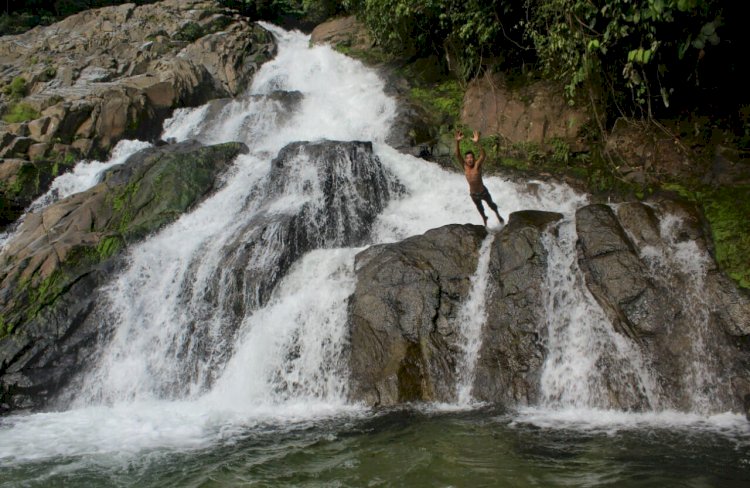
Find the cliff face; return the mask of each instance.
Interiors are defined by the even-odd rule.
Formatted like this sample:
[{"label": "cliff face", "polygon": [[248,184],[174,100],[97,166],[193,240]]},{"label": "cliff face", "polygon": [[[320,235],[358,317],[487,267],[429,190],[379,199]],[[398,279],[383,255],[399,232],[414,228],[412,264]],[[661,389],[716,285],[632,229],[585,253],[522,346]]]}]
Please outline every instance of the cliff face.
[{"label": "cliff face", "polygon": [[260,27],[222,9],[216,1],[168,1],[137,7],[131,4],[86,11],[47,27],[39,27],[20,35],[0,37],[0,83],[5,89],[0,97],[0,107],[5,116],[0,128],[0,227],[13,221],[34,198],[44,192],[51,179],[79,158],[103,158],[120,139],[157,140],[164,120],[175,108],[202,104],[214,98],[235,96],[245,88],[260,65],[274,55],[276,47],[271,35]]},{"label": "cliff face", "polygon": [[[576,217],[578,255],[574,266],[555,274],[560,265],[549,256],[558,245],[562,215],[530,211],[512,213],[508,225],[492,238],[480,342],[470,386],[475,399],[512,407],[544,403],[555,404],[573,400],[602,407],[628,410],[675,409],[744,412],[743,399],[750,391],[750,298],[719,271],[706,252],[706,242],[694,211],[668,202],[650,204],[592,205],[581,208]],[[487,233],[481,227],[456,225],[439,228],[399,243],[373,247],[357,255],[357,286],[350,303],[352,398],[373,405],[396,405],[408,401],[456,402],[464,362],[461,343],[464,332],[459,309],[466,302],[471,279],[476,271],[479,248]],[[572,355],[556,355],[564,343],[589,343],[575,359],[591,365],[586,392],[567,391],[566,378],[579,366],[565,363]],[[585,314],[597,313],[592,331],[578,326],[588,318],[576,312],[572,294],[578,279],[595,301]],[[558,314],[570,315],[570,319],[559,320]]]}]

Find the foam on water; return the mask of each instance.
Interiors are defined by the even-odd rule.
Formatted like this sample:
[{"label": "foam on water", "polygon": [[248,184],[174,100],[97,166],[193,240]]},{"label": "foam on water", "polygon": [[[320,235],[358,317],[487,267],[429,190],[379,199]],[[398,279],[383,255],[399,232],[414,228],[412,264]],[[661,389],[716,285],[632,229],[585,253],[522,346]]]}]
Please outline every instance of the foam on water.
[{"label": "foam on water", "polygon": [[701,430],[735,438],[745,446],[750,447],[750,424],[745,417],[731,412],[709,415],[705,415],[668,410],[639,413],[627,412],[618,410],[587,408],[546,408],[530,407],[521,409],[514,415],[513,424],[529,424],[546,429],[566,429],[614,434],[620,431],[642,429],[678,429]]}]

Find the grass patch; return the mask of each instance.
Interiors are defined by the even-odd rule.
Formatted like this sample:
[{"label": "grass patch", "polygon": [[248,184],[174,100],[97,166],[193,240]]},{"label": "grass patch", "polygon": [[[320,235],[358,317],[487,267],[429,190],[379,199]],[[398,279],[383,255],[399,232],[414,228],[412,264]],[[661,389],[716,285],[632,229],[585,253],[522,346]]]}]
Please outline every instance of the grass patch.
[{"label": "grass patch", "polygon": [[750,289],[750,221],[750,186],[732,188],[722,188],[701,194],[701,201],[706,217],[710,223],[712,235],[716,250],[716,258],[720,265],[742,288]]},{"label": "grass patch", "polygon": [[18,123],[25,122],[37,119],[41,115],[32,106],[26,103],[17,103],[12,106],[9,111],[3,116],[3,120],[7,123]]},{"label": "grass patch", "polygon": [[3,92],[10,97],[15,100],[22,98],[27,95],[27,85],[26,81],[23,77],[19,76],[13,79],[10,84],[3,88]]},{"label": "grass patch", "polygon": [[188,22],[180,28],[180,29],[172,38],[179,41],[183,41],[191,43],[200,38],[204,36],[206,33],[202,26],[194,22]]}]

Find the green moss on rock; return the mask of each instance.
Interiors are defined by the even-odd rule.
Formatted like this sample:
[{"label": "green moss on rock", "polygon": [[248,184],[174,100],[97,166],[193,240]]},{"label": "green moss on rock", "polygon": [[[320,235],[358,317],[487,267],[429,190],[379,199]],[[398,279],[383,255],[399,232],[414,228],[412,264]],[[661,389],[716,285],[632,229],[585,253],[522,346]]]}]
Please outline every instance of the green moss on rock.
[{"label": "green moss on rock", "polygon": [[[69,240],[71,232],[80,234],[80,241],[68,249],[57,265],[51,268],[41,266],[25,279],[16,278],[13,284],[4,279],[15,274],[20,276],[27,264],[35,259],[37,263],[45,262],[49,256],[58,256],[57,251],[40,249],[22,256],[10,256],[17,264],[5,269],[6,276],[1,278],[8,301],[0,308],[2,320],[0,338],[35,318],[82,278],[93,272],[103,263],[119,255],[128,243],[142,238],[174,220],[181,214],[188,210],[215,188],[217,175],[241,152],[247,151],[242,143],[227,143],[208,147],[192,145],[176,146],[144,152],[136,156],[140,158],[109,171],[104,185],[110,188],[108,196],[101,196],[102,185],[91,189],[88,198],[82,196],[78,207],[73,207],[47,230],[51,243],[60,235],[66,234]],[[78,227],[81,221],[91,221],[92,229],[82,229]],[[89,212],[102,218],[87,218]]]}]

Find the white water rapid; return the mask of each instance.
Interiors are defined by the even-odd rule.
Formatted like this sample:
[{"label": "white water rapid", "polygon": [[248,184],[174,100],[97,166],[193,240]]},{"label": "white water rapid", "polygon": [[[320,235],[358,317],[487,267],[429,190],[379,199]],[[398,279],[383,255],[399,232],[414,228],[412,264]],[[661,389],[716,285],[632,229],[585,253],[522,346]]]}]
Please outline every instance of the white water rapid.
[{"label": "white water rapid", "polygon": [[[68,411],[6,417],[0,425],[0,463],[80,455],[125,455],[159,448],[185,450],[227,441],[251,426],[267,423],[282,424],[304,419],[358,414],[363,408],[346,402],[347,377],[343,362],[346,345],[346,302],[354,287],[354,255],[364,247],[323,246],[298,258],[266,299],[242,313],[236,330],[225,329],[231,314],[219,305],[231,298],[228,290],[214,284],[230,282],[224,250],[234,242],[251,242],[255,235],[247,228],[253,214],[282,215],[308,204],[314,208],[320,196],[302,159],[298,171],[279,194],[266,189],[272,160],[289,142],[322,140],[370,141],[389,178],[402,186],[374,221],[370,244],[392,242],[450,223],[481,223],[462,175],[396,151],[384,142],[396,114],[396,102],[384,93],[384,83],[374,71],[326,46],[310,47],[308,36],[266,25],[279,40],[278,56],[261,67],[246,95],[230,102],[177,111],[166,123],[163,138],[181,141],[192,137],[206,143],[243,140],[251,151],[237,158],[221,189],[191,212],[129,251],[127,267],[107,288],[107,297],[97,313],[112,331],[95,367],[89,372]],[[581,284],[575,261],[574,212],[588,200],[566,186],[537,181],[516,184],[496,176],[485,180],[505,219],[513,210],[534,209],[562,212],[566,217],[559,242],[548,246],[553,270],[549,276],[550,357],[544,373],[545,408],[608,408],[595,394],[604,374],[592,366],[599,355],[608,355],[614,368],[626,367],[634,395],[645,395],[656,408],[659,398],[645,367],[611,328]],[[491,233],[483,247],[466,314],[464,359],[466,374],[459,393],[460,405],[471,406],[470,384],[479,344]],[[258,267],[279,257],[272,248],[247,261]]]}]

